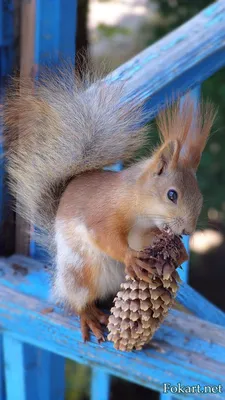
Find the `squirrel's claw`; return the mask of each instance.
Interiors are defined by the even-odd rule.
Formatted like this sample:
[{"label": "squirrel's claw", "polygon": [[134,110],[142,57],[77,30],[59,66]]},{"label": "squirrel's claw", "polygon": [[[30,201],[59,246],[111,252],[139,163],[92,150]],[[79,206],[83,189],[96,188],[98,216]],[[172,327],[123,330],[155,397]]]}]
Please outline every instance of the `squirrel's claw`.
[{"label": "squirrel's claw", "polygon": [[147,261],[143,261],[149,259],[149,255],[148,253],[131,250],[129,250],[125,260],[125,272],[134,279],[137,278],[146,282],[149,283],[150,279],[150,274],[151,276],[154,272],[154,271]]},{"label": "squirrel's claw", "polygon": [[108,316],[105,314],[95,306],[91,306],[82,312],[80,316],[81,328],[82,335],[84,342],[89,341],[90,339],[90,331],[92,331],[94,335],[97,339],[99,343],[100,343],[106,340],[105,339],[103,333],[103,329],[101,325],[107,325],[108,321]]},{"label": "squirrel's claw", "polygon": [[[138,265],[137,264],[133,264],[128,271],[128,269],[127,268],[126,272],[135,279],[143,280],[144,281],[148,283],[150,282],[149,274],[145,271]],[[130,274],[131,270],[131,267],[133,271],[132,275]]]}]

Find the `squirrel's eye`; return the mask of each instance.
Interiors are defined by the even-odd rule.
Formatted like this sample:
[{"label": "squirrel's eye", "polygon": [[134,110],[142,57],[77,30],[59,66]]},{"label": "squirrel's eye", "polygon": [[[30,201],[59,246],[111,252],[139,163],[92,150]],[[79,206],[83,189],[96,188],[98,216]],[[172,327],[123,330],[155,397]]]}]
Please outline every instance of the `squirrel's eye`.
[{"label": "squirrel's eye", "polygon": [[176,191],[174,190],[169,190],[167,193],[167,195],[168,199],[172,201],[173,203],[177,203],[178,195]]}]

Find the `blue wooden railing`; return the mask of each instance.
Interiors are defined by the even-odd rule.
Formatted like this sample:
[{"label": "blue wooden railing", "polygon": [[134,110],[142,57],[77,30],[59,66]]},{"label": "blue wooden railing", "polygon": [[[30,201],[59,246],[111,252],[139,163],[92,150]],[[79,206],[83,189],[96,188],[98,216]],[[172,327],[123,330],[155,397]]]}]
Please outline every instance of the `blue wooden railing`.
[{"label": "blue wooden railing", "polygon": [[[91,400],[105,400],[109,399],[110,376],[114,375],[162,392],[164,382],[175,386],[179,381],[184,385],[224,385],[224,393],[198,395],[198,398],[225,399],[225,314],[210,303],[185,283],[181,285],[177,298],[191,313],[171,311],[168,317],[154,337],[162,351],[150,348],[141,351],[127,354],[114,350],[111,343],[98,344],[92,335],[90,343],[83,344],[77,318],[68,316],[54,305],[54,311],[46,314],[44,310],[52,305],[48,297],[49,289],[49,277],[37,249],[31,239],[29,256],[16,255],[0,258],[0,324],[2,336],[2,346],[0,346],[0,400],[63,400],[65,387],[64,380],[64,358],[92,366]],[[171,96],[183,95],[188,90],[193,90],[193,95],[198,97],[201,83],[225,64],[225,1],[221,0],[214,3],[194,18],[114,71],[105,81],[122,80],[126,82],[127,96],[124,101],[131,97],[138,103],[145,103],[144,123],[152,119],[160,108]],[[32,63],[38,70],[38,65],[51,61],[58,63],[61,57],[74,59],[75,49],[74,45],[76,4],[75,0],[32,0],[23,4],[27,12],[33,15],[35,28]],[[4,46],[4,57],[11,56],[13,47],[12,40],[6,43],[0,42],[0,53],[2,57]],[[13,3],[0,0],[0,22],[5,4]],[[7,72],[11,73],[11,61],[5,58],[4,63],[7,67]],[[4,218],[3,209],[4,196],[2,195],[0,205],[2,221]],[[174,393],[173,398],[184,398],[188,395]],[[187,280],[187,263],[182,277]],[[0,38],[3,38],[3,25],[0,24]],[[1,177],[1,189],[3,194],[5,188]],[[168,395],[162,395],[163,399],[172,398]],[[195,394],[189,394],[188,398],[195,398]],[[0,174],[4,178],[3,165]],[[10,53],[5,51],[7,46]]]}]

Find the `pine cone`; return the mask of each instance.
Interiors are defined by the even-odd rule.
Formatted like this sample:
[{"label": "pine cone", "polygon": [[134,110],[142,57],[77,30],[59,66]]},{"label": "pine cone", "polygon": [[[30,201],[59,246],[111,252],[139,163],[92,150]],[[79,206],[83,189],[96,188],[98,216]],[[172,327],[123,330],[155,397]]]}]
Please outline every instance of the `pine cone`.
[{"label": "pine cone", "polygon": [[186,251],[180,238],[169,231],[165,231],[158,235],[153,245],[144,251],[149,253],[149,262],[155,273],[149,276],[149,284],[141,280],[134,280],[126,275],[126,282],[121,284],[121,289],[114,300],[114,307],[112,307],[108,325],[109,332],[108,339],[114,343],[114,348],[124,351],[140,350],[144,345],[148,343],[166,316],[174,301],[180,280],[179,275],[175,269],[188,258]]}]

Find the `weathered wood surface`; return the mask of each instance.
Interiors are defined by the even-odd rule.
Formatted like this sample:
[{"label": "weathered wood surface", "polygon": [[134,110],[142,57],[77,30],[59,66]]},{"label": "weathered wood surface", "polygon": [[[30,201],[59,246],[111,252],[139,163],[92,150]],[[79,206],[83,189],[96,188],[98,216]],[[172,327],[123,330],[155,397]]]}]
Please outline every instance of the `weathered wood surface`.
[{"label": "weathered wood surface", "polygon": [[198,85],[212,75],[219,69],[225,65],[225,1],[221,0],[214,3],[186,23],[146,49],[124,64],[117,69],[108,77],[109,81],[124,81],[129,96],[134,99],[135,104],[138,103],[146,102],[146,112],[143,121],[147,122],[155,116],[159,107],[165,104],[165,99],[175,98],[177,94],[181,95]]},{"label": "weathered wood surface", "polygon": [[[92,335],[90,343],[83,345],[78,318],[74,316],[67,316],[66,312],[55,306],[53,312],[45,313],[46,308],[51,307],[52,303],[48,300],[49,286],[49,274],[41,263],[25,257],[15,255],[6,260],[0,259],[0,324],[3,331],[12,334],[13,340],[18,339],[28,343],[56,353],[79,362],[86,363],[92,367],[99,367],[112,374],[158,390],[162,390],[162,382],[169,382],[173,384],[180,383],[194,385],[225,385],[225,328],[209,323],[187,314],[173,311],[156,334],[154,341],[159,346],[160,350],[148,348],[140,352],[126,353],[115,351],[111,343],[106,342],[99,345]],[[222,399],[224,395],[215,394],[211,395],[207,394],[207,398]],[[200,295],[195,294],[195,300],[203,301]],[[190,290],[185,285],[185,291]]]},{"label": "weathered wood surface", "polygon": [[[15,288],[21,292],[30,295],[36,296],[44,300],[48,299],[50,295],[50,273],[45,273],[42,271],[47,269],[44,264],[38,261],[22,255],[14,255],[8,258],[0,260],[0,283],[12,288]],[[187,284],[182,281],[177,296],[178,301],[193,314],[206,321],[220,325],[225,326],[225,313],[219,309]]]}]

